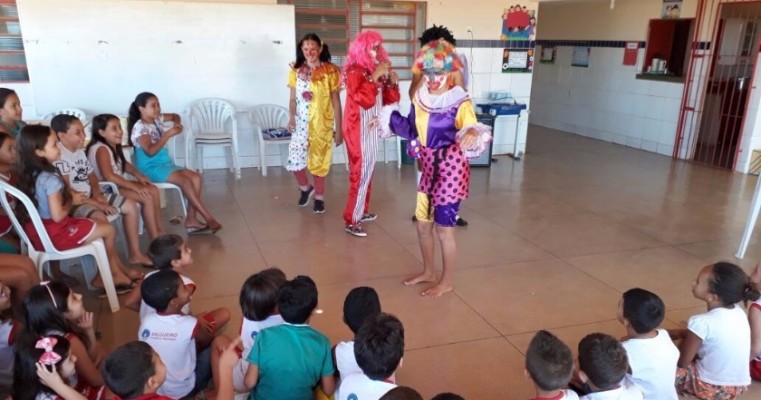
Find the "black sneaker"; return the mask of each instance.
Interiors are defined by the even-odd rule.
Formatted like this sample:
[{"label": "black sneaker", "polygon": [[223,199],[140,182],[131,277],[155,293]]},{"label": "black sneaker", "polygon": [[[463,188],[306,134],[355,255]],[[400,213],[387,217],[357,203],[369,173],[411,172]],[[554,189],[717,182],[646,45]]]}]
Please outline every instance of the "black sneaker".
[{"label": "black sneaker", "polygon": [[316,199],[315,198],[313,210],[315,214],[320,214],[325,213],[324,200]]},{"label": "black sneaker", "polygon": [[456,221],[456,225],[459,227],[465,227],[469,225],[469,223],[465,220],[461,218],[458,216]]},{"label": "black sneaker", "polygon": [[359,237],[365,237],[368,235],[367,234],[361,226],[360,224],[356,224],[352,225],[350,224],[345,226],[345,231],[350,234]]},{"label": "black sneaker", "polygon": [[313,186],[309,186],[309,188],[305,191],[301,191],[300,189],[300,197],[298,203],[299,206],[302,207],[306,206],[309,202],[309,200],[313,197],[314,193],[314,189]]},{"label": "black sneaker", "polygon": [[378,216],[376,215],[378,214],[368,213],[366,214],[364,214],[361,218],[361,222],[368,222],[376,220]]}]

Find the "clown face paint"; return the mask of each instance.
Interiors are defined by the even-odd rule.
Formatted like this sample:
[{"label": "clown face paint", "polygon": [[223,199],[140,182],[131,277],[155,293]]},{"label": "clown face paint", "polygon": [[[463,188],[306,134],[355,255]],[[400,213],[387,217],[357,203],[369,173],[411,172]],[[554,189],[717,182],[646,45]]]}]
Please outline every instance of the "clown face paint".
[{"label": "clown face paint", "polygon": [[441,93],[447,90],[446,82],[448,73],[442,69],[428,69],[423,72],[426,83],[430,93],[434,94]]},{"label": "clown face paint", "polygon": [[316,41],[310,40],[305,40],[302,44],[301,49],[309,65],[315,65],[319,63],[319,57],[322,50],[321,46]]},{"label": "clown face paint", "polygon": [[369,50],[369,53],[375,64],[379,64],[380,62],[380,60],[378,58],[378,48],[380,47],[380,43],[376,44]]}]

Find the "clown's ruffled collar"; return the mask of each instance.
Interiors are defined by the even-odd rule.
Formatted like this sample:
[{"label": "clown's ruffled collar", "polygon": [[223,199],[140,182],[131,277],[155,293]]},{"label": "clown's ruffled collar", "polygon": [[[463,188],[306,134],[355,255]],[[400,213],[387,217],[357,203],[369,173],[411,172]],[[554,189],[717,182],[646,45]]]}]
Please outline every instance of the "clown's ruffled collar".
[{"label": "clown's ruffled collar", "polygon": [[429,92],[427,87],[425,85],[417,91],[414,100],[419,106],[428,113],[444,113],[448,111],[452,108],[456,108],[464,101],[469,100],[469,96],[465,90],[458,86],[456,86],[449,90],[439,95],[433,95]]},{"label": "clown's ruffled collar", "polygon": [[337,67],[329,62],[322,62],[319,66],[312,68],[305,62],[302,66],[297,69],[297,74],[299,78],[305,81],[318,81],[322,79],[327,75],[334,71],[337,71]]}]

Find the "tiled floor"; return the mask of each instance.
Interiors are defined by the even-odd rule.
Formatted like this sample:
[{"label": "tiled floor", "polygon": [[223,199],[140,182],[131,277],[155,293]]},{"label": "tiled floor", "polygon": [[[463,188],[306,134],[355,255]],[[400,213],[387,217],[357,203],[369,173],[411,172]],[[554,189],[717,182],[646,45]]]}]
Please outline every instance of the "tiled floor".
[{"label": "tiled floor", "polygon": [[[473,169],[470,199],[466,200],[461,214],[470,221],[470,227],[457,230],[459,256],[455,292],[436,300],[419,297],[420,287],[404,287],[400,281],[421,268],[414,226],[410,220],[414,198],[414,171],[411,165],[377,164],[371,207],[381,218],[366,226],[370,237],[361,240],[344,233],[341,216],[347,189],[347,174],[342,165],[335,166],[328,181],[327,214],[314,215],[309,208],[299,208],[294,180],[282,168],[271,168],[266,179],[255,169],[247,169],[237,183],[223,171],[205,172],[205,198],[226,227],[218,235],[190,237],[195,263],[187,273],[200,285],[191,306],[196,311],[227,305],[235,316],[227,334],[237,333],[240,312],[236,302],[242,280],[265,266],[279,266],[289,276],[308,273],[319,285],[322,314],[314,317],[311,324],[328,335],[333,342],[349,338],[350,332],[340,321],[343,296],[354,286],[368,285],[378,289],[384,310],[397,315],[406,327],[406,356],[398,377],[399,383],[417,388],[427,398],[441,391],[455,391],[470,399],[527,399],[533,391],[523,374],[523,354],[534,331],[545,328],[555,332],[573,348],[583,336],[596,330],[620,336],[625,333],[614,317],[620,293],[636,285],[660,293],[668,308],[666,327],[675,327],[704,308],[691,296],[690,285],[702,265],[721,259],[733,259],[756,178],[699,166],[632,149],[531,126],[528,155],[520,163],[501,156],[491,169]],[[87,300],[99,312],[98,326],[108,347],[136,338],[138,315],[126,309],[111,315],[105,301]],[[741,265],[749,269],[761,256],[761,228]],[[755,384],[745,398],[761,398],[761,384]]]}]

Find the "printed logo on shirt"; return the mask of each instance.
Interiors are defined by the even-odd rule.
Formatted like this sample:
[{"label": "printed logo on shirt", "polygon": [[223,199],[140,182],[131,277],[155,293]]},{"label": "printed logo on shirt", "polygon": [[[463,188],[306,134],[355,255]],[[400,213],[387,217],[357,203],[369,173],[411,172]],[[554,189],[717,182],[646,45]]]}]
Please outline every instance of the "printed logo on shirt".
[{"label": "printed logo on shirt", "polygon": [[172,332],[152,332],[146,328],[141,333],[141,337],[144,339],[161,340],[176,341],[178,337],[178,333]]},{"label": "printed logo on shirt", "polygon": [[72,178],[72,185],[87,183],[88,181],[88,170],[89,164],[86,159],[77,159],[72,167],[70,163],[62,161],[56,161],[56,167],[60,170],[62,174],[67,175],[71,174],[71,171],[74,171],[74,175]]},{"label": "printed logo on shirt", "polygon": [[254,339],[255,339],[258,334],[258,331],[252,331],[251,334],[251,338]]},{"label": "printed logo on shirt", "polygon": [[347,400],[358,400],[358,396],[356,394],[352,393],[347,397]]}]

